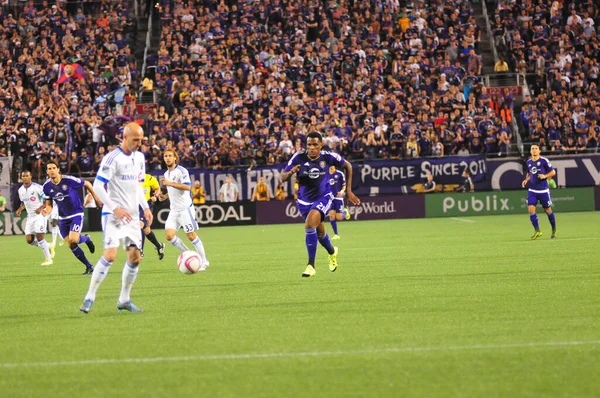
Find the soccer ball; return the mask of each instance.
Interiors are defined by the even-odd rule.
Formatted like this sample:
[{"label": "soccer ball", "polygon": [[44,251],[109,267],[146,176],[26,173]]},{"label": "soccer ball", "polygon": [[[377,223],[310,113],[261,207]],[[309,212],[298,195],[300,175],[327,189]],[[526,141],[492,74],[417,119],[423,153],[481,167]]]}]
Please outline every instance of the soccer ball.
[{"label": "soccer ball", "polygon": [[201,258],[195,251],[185,251],[179,255],[177,263],[179,271],[184,274],[192,274],[196,273],[201,270],[203,271],[205,267]]}]

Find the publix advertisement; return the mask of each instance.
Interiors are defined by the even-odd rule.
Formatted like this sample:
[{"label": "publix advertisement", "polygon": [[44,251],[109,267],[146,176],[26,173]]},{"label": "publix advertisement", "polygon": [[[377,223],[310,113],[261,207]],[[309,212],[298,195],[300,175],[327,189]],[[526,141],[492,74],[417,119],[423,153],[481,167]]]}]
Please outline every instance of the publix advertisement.
[{"label": "publix advertisement", "polygon": [[[425,196],[426,217],[447,217],[508,214],[522,214],[527,212],[527,190],[513,191],[482,192],[438,194]],[[593,211],[595,207],[594,188],[572,188],[551,190],[552,207],[558,212],[585,211]]]}]

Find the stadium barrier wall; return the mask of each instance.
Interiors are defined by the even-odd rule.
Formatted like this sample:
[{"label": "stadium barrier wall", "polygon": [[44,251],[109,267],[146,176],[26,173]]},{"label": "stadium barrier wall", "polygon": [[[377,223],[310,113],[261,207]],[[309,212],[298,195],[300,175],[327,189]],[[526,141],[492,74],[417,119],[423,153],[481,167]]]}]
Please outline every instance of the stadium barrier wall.
[{"label": "stadium barrier wall", "polygon": [[[421,218],[425,217],[425,203],[423,195],[407,195],[403,196],[397,195],[390,196],[362,197],[360,206],[350,206],[348,207],[352,220],[374,220],[391,219],[414,218]],[[294,200],[285,200],[283,201],[276,201],[256,202],[257,210],[257,224],[262,225],[267,224],[300,223],[304,222]]]},{"label": "stadium barrier wall", "polygon": [[[352,220],[374,220],[488,215],[523,214],[527,212],[527,191],[522,189],[517,191],[505,191],[462,193],[445,193],[363,197],[360,206],[348,206]],[[302,223],[302,218],[293,200],[275,201],[263,202],[208,203],[193,208],[199,226],[221,226]],[[593,187],[556,189],[550,191],[554,209],[558,212],[572,212],[600,210],[600,186]],[[22,235],[24,231],[24,223],[27,216],[25,212],[19,217],[10,212],[0,213],[0,235]],[[101,210],[94,208],[87,208],[83,231],[101,231]],[[165,203],[159,203],[152,209],[155,216],[152,229],[163,229],[170,210]]]},{"label": "stadium barrier wall", "polygon": [[[478,192],[468,193],[432,194],[425,196],[426,217],[447,217],[508,214],[523,214],[527,212],[527,190],[517,191]],[[555,189],[550,191],[553,209],[559,212],[594,211],[599,197],[595,197],[595,189],[591,187],[577,188]]]}]

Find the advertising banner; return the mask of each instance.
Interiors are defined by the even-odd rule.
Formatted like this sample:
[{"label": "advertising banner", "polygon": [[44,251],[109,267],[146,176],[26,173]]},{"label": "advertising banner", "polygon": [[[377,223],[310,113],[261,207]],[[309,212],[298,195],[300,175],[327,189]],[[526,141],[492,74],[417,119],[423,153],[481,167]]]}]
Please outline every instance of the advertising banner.
[{"label": "advertising banner", "polygon": [[[425,199],[426,207],[426,217],[448,217],[507,214],[527,214],[527,189],[518,191],[488,192],[437,194],[427,195]],[[550,192],[553,209],[559,212],[584,211],[593,211],[595,207],[594,188],[568,188],[566,189],[557,189]]]},{"label": "advertising banner", "polygon": [[[563,156],[557,157],[549,156],[550,161],[557,174],[554,178],[559,187],[575,187],[600,185],[600,155],[595,154],[585,155]],[[524,162],[520,159],[505,159],[501,160],[487,160],[487,180],[476,184],[476,190],[499,190],[520,189],[524,178],[523,171]]]},{"label": "advertising banner", "polygon": [[[348,206],[349,211],[351,216],[351,220],[367,220],[388,219],[411,218],[423,218],[425,215],[425,203],[423,195],[409,195],[407,196],[387,196],[367,197],[361,198],[361,204],[358,206]],[[286,200],[280,201],[256,202],[257,224],[303,223],[304,221],[296,205],[296,201]]]},{"label": "advertising banner", "polygon": [[[366,161],[360,164],[353,164],[353,188],[358,195],[369,195],[372,187],[378,187],[380,193],[402,193],[402,186],[410,186],[424,182],[427,174],[432,173],[437,184],[461,184],[463,180],[462,174],[465,169],[469,169],[474,183],[486,180],[486,160],[483,154],[463,157],[456,156],[440,158],[428,158],[408,160],[392,160]],[[226,181],[226,177],[230,174],[233,183],[237,185],[240,195],[240,200],[250,200],[260,177],[264,177],[271,198],[273,198],[278,185],[282,183],[281,174],[284,169],[285,165],[275,165],[249,170],[218,171],[201,169],[189,169],[190,176],[193,181],[199,180],[207,194],[207,201],[220,201],[219,190]],[[289,198],[293,195],[295,176],[283,184]],[[165,172],[160,170],[150,172],[160,178]]]},{"label": "advertising banner", "polygon": [[[193,207],[192,210],[196,220],[200,227],[205,226],[222,226],[245,225],[256,225],[256,204],[253,202],[235,202],[233,203],[209,203]],[[167,202],[162,203],[158,202],[153,208],[154,220],[152,226],[153,229],[164,229],[166,221],[170,211]]]},{"label": "advertising banner", "polygon": [[437,184],[461,184],[464,179],[462,175],[465,169],[469,169],[473,182],[483,181],[486,177],[486,160],[484,154],[464,157],[456,156],[437,158],[423,158],[410,160],[378,161],[366,162],[358,167],[358,175],[361,186],[376,186],[380,187],[391,186],[408,186],[423,182],[427,174],[432,174]]},{"label": "advertising banner", "polygon": [[14,213],[8,212],[4,212],[0,213],[0,235],[17,235],[24,234],[24,229],[25,225],[24,221],[27,216],[27,214],[24,210],[19,218]]}]

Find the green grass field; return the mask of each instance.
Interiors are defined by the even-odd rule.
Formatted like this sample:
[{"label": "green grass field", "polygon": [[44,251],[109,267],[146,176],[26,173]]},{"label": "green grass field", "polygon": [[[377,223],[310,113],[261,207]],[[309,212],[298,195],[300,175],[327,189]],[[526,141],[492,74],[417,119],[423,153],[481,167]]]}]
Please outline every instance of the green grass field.
[{"label": "green grass field", "polygon": [[[545,235],[538,241],[528,241],[532,231],[527,215],[340,223],[339,270],[329,273],[324,249],[319,248],[316,278],[300,278],[306,262],[302,225],[214,228],[199,231],[212,265],[207,272],[189,276],[177,272],[175,248],[168,246],[165,260],[160,262],[149,247],[132,294],[133,301],[145,310],[144,314],[120,313],[116,310],[124,255],[121,251],[88,316],[77,310],[90,283],[79,263],[65,247],[58,248],[54,266],[40,268],[41,250],[26,245],[24,237],[0,237],[0,397],[242,396],[246,397],[453,396],[597,396],[600,383],[600,271],[598,255],[600,213],[557,214],[559,239],[551,242],[548,222],[542,212],[539,220]],[[99,246],[101,234],[92,234]],[[90,256],[95,264],[100,253]]]}]

